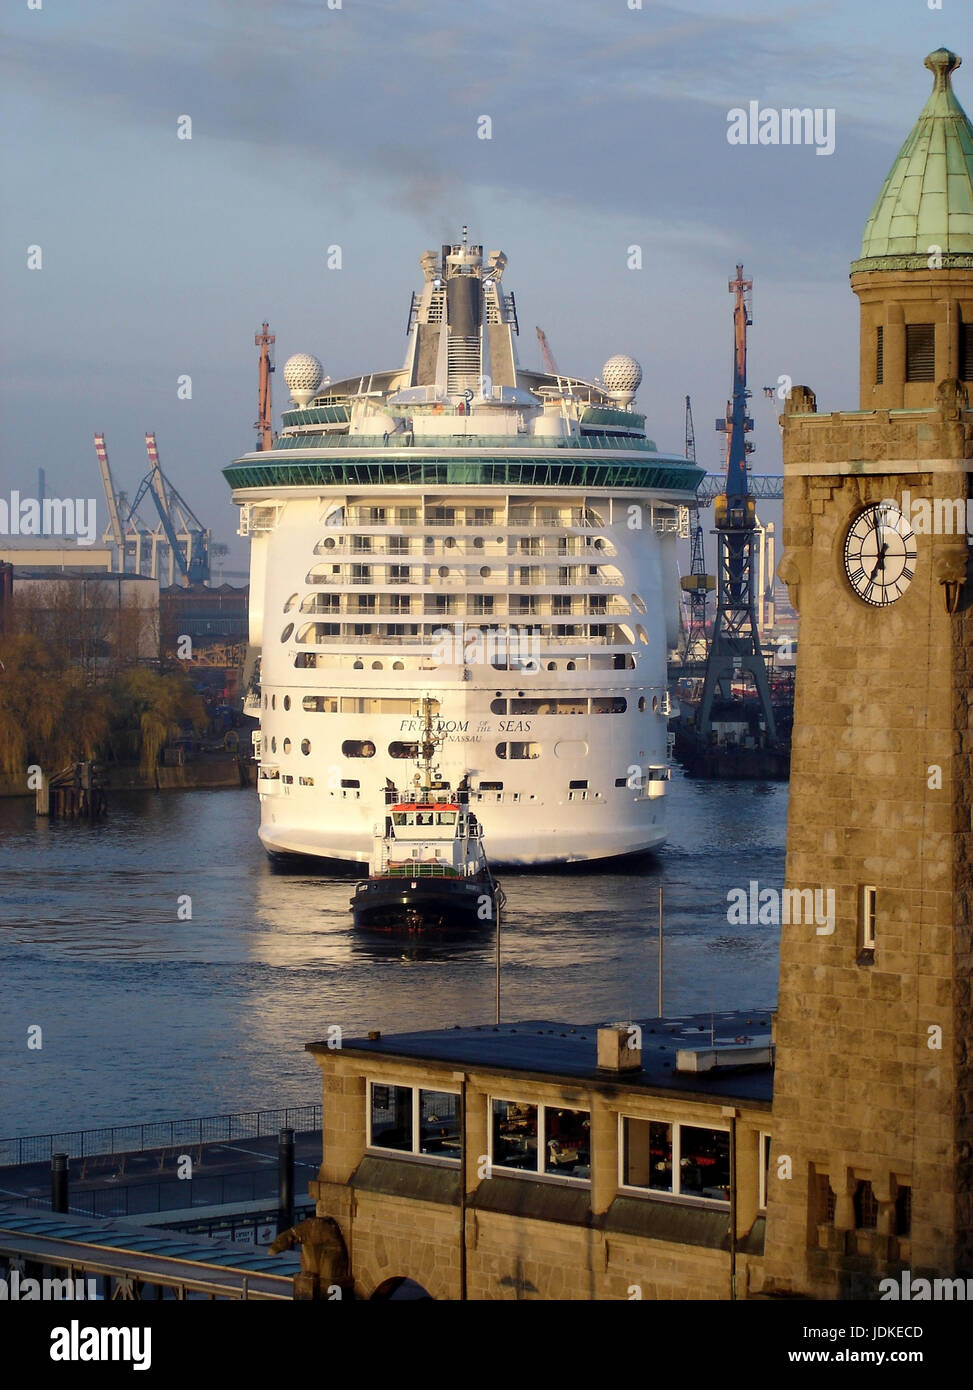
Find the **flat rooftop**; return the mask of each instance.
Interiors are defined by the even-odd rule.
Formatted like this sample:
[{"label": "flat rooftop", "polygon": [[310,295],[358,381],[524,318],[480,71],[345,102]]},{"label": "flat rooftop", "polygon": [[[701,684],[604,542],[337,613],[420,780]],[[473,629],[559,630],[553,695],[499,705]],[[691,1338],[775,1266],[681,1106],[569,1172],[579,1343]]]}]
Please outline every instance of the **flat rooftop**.
[{"label": "flat rooftop", "polygon": [[[615,1089],[678,1093],[688,1098],[740,1100],[770,1104],[773,1092],[772,1066],[722,1066],[709,1072],[677,1072],[676,1053],[679,1049],[715,1047],[768,1037],[771,1031],[771,1010],[738,1010],[678,1016],[624,1020],[642,1029],[642,1068],[619,1072],[597,1067],[597,1031],[605,1022],[582,1024],[540,1019],[498,1025],[486,1024],[368,1038],[343,1038],[341,1053],[377,1059],[424,1061],[502,1075],[522,1076],[541,1081],[587,1082]],[[334,1046],[324,1041],[306,1043],[306,1050],[335,1056]]]}]

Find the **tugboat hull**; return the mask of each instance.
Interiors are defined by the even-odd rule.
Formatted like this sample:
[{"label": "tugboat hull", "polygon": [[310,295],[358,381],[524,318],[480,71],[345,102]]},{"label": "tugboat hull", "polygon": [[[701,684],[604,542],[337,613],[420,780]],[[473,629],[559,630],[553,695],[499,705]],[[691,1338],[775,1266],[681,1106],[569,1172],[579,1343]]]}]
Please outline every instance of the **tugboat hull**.
[{"label": "tugboat hull", "polygon": [[495,921],[497,885],[483,879],[451,880],[447,879],[429,880],[401,878],[367,879],[359,884],[350,904],[355,926],[372,930],[440,931],[468,930],[491,925]]}]

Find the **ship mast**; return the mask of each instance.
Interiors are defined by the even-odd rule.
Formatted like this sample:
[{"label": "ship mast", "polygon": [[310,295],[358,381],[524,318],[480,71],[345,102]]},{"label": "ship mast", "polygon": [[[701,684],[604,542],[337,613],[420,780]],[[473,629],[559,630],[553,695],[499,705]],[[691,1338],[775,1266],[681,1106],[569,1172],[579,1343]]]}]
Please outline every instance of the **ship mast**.
[{"label": "ship mast", "polygon": [[414,785],[424,793],[428,793],[431,788],[433,780],[433,760],[445,737],[444,733],[435,731],[433,727],[433,706],[436,702],[426,695],[421,701],[421,710],[423,721],[422,735],[418,745],[418,754],[417,761],[421,770],[415,774]]}]

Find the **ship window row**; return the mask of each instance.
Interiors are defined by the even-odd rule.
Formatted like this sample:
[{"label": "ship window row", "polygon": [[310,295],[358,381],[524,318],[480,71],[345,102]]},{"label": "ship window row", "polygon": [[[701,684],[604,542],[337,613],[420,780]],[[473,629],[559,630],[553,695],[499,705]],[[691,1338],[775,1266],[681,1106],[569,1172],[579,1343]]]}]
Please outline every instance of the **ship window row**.
[{"label": "ship window row", "polygon": [[[379,622],[372,623],[313,623],[313,645],[354,644],[364,638],[377,645],[401,645],[420,646],[437,652],[442,648],[443,634],[429,623],[421,625],[417,623],[398,624]],[[530,650],[534,641],[549,646],[569,643],[578,644],[633,646],[636,639],[644,645],[648,643],[648,636],[639,625],[635,635],[624,625],[566,622],[556,625],[542,623],[526,631],[523,638],[524,650]],[[523,662],[515,655],[508,660],[490,661],[492,669],[524,669]],[[298,653],[293,664],[299,668],[312,667],[316,664],[312,653]],[[463,652],[461,645],[455,662],[461,665]],[[302,641],[312,641],[308,635]]]},{"label": "ship window row", "polygon": [[[424,649],[420,648],[417,652],[393,660],[378,658],[365,662],[354,650],[346,652],[300,652],[293,663],[299,669],[345,669],[382,671],[386,669],[401,671],[407,669],[419,672],[427,672],[437,669],[441,663],[435,659],[428,647]],[[549,671],[582,672],[600,672],[610,670],[636,670],[637,657],[625,652],[582,654],[568,660],[546,660],[541,663],[542,669]],[[504,669],[502,665],[495,669]]]},{"label": "ship window row", "polygon": [[[661,464],[632,460],[591,460],[564,462],[549,459],[525,460],[512,459],[508,453],[487,457],[387,458],[327,460],[307,459],[273,463],[235,463],[222,471],[232,489],[277,489],[297,486],[318,487],[435,486],[466,485],[590,489],[623,489],[675,491],[691,501],[705,471],[689,463],[668,462]],[[558,451],[596,446],[600,453],[609,441],[578,440],[558,442]],[[507,525],[528,526],[534,522],[508,519]],[[624,441],[628,452],[639,446],[631,441]]]},{"label": "ship window row", "polygon": [[287,623],[281,633],[282,644],[293,638],[299,644],[316,644],[321,636],[335,635],[340,629],[338,620],[366,617],[457,618],[517,618],[527,616],[559,618],[631,617],[631,608],[625,600],[594,595],[587,598],[512,595],[508,597],[478,596],[469,599],[443,595],[426,597],[425,602],[394,596],[382,601],[381,596],[349,596],[339,605],[314,610],[337,620],[329,622],[309,622],[296,629],[294,623]]},{"label": "ship window row", "polygon": [[496,556],[591,557],[593,552],[612,557],[618,553],[614,544],[604,536],[538,536],[520,537],[501,535],[494,538],[442,536],[413,537],[398,535],[365,536],[337,534],[327,536],[315,544],[313,554],[340,558],[344,554],[384,555],[426,558],[441,555]]},{"label": "ship window row", "polygon": [[[467,588],[484,586],[501,588],[514,587],[584,588],[601,586],[622,587],[625,577],[616,567],[602,568],[596,565],[585,565],[550,567],[534,566],[496,566],[480,565],[476,573],[446,565],[425,567],[404,565],[335,564],[314,567],[304,578],[308,585],[332,585],[346,587],[377,584],[439,587],[443,583]],[[309,611],[308,605],[320,604],[327,597],[323,595],[306,595],[301,604],[301,611]],[[296,593],[287,602],[283,611],[289,612],[297,598]]]},{"label": "ship window row", "polygon": [[[289,755],[293,750],[293,744],[290,737],[284,737],[281,742],[281,750],[285,755]],[[300,751],[305,756],[309,756],[312,750],[311,741],[305,738],[300,741]],[[270,740],[270,749],[272,754],[276,754],[278,750],[278,741],[276,736],[272,736]]]},{"label": "ship window row", "polygon": [[[490,707],[491,713],[502,715],[586,715],[590,713],[624,713],[627,709],[627,698],[620,696],[543,699],[518,698],[492,700]],[[639,706],[644,709],[644,698]]]}]

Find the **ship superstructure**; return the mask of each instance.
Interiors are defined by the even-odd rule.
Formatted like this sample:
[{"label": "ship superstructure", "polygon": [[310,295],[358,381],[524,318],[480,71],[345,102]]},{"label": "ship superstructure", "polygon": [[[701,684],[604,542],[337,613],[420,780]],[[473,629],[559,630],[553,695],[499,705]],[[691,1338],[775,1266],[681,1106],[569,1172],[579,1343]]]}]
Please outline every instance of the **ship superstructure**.
[{"label": "ship superstructure", "polygon": [[609,359],[599,382],[520,368],[516,358],[517,309],[503,284],[506,256],[468,243],[464,240],[420,257],[425,283],[412,299],[404,366],[325,384],[318,359],[299,353],[283,367],[293,402],[271,447],[241,457],[225,470],[251,542],[251,640],[261,651],[259,683],[246,709],[259,716],[260,838],[269,852],[368,862],[376,816],[418,751],[423,699],[435,701],[441,775],[448,790],[466,777],[470,800],[497,863],[530,865],[595,859],[654,848],[665,840],[665,794],[668,779],[666,657],[678,636],[678,582],[674,545],[703,471],[681,456],[659,453],[633,407],[642,369],[627,355]]}]

